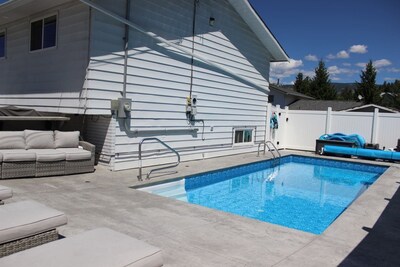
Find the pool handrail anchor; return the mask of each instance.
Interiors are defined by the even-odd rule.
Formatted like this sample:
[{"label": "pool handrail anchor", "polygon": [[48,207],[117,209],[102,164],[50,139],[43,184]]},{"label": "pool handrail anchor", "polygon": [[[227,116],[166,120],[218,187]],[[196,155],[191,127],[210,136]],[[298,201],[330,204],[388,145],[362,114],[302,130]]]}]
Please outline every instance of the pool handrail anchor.
[{"label": "pool handrail anchor", "polygon": [[[263,155],[265,155],[266,148],[268,148],[268,150],[272,155],[274,160],[277,159],[279,159],[280,161],[281,155],[279,151],[273,143],[274,142],[269,141],[265,141],[267,142],[259,143],[258,147],[258,151],[257,156],[258,158],[260,155],[260,148],[262,144],[264,144],[264,148]],[[276,156],[272,151],[276,151],[278,155]],[[274,150],[271,150],[270,146],[268,145],[272,145],[273,149]]]},{"label": "pool handrail anchor", "polygon": [[174,149],[161,140],[157,138],[153,137],[148,137],[150,138],[144,138],[139,144],[139,175],[137,176],[139,181],[143,181],[142,176],[142,146],[145,141],[153,140],[158,142],[176,154],[177,158],[177,162],[172,165],[162,167],[153,169],[148,172],[146,176],[147,181],[148,180],[150,176],[154,171],[158,171],[166,169],[171,168],[177,167],[180,163],[180,154]]}]

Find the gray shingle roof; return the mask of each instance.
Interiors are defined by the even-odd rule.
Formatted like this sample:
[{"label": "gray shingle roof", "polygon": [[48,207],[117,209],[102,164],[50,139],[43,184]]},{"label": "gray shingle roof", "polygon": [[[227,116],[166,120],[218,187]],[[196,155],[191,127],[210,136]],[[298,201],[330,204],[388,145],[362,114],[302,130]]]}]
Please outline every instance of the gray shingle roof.
[{"label": "gray shingle roof", "polygon": [[279,91],[285,94],[295,96],[302,99],[314,99],[314,98],[301,93],[295,91],[293,88],[289,87],[284,87],[273,85],[269,85],[270,89]]},{"label": "gray shingle roof", "polygon": [[289,109],[292,110],[327,110],[329,106],[330,107],[331,107],[333,111],[338,111],[351,109],[357,107],[361,106],[364,104],[362,102],[350,101],[325,100],[311,100],[301,99],[290,105],[289,104]]}]

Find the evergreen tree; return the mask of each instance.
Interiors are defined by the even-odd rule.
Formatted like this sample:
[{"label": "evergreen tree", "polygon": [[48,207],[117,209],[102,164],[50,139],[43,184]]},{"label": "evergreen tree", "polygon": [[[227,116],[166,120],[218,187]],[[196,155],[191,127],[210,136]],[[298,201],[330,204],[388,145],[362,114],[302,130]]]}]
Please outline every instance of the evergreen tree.
[{"label": "evergreen tree", "polygon": [[336,96],[336,91],[332,85],[330,80],[329,77],[329,73],[326,67],[325,68],[325,64],[321,59],[316,69],[315,70],[315,76],[312,80],[310,86],[310,95],[317,99],[324,100],[335,100],[337,95]]},{"label": "evergreen tree", "polygon": [[353,89],[349,87],[346,87],[346,88],[342,90],[338,97],[338,99],[346,101],[355,100],[355,94]]},{"label": "evergreen tree", "polygon": [[380,100],[380,91],[376,84],[376,78],[377,72],[374,66],[373,65],[371,59],[367,64],[365,70],[361,72],[360,78],[361,80],[360,82],[356,82],[357,86],[356,95],[361,95],[362,99],[365,104],[379,104]]},{"label": "evergreen tree", "polygon": [[294,90],[298,92],[306,95],[310,95],[310,79],[309,77],[303,78],[303,73],[298,73],[297,77],[296,75],[296,80],[294,84]]}]

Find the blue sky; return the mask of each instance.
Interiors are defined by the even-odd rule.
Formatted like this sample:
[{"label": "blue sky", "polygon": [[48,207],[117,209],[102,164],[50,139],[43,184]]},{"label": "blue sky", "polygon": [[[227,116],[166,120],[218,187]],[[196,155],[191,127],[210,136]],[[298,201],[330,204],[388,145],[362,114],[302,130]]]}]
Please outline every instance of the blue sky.
[{"label": "blue sky", "polygon": [[[330,73],[330,77],[333,82],[352,82],[359,81],[360,72],[371,59],[378,71],[377,82],[400,80],[400,0],[300,0],[249,0],[291,58],[290,63],[276,63],[271,66],[271,82],[275,82],[280,78],[280,83],[289,84],[294,82],[296,76],[299,72],[312,77],[319,59],[323,59]],[[6,1],[0,0],[0,4]]]},{"label": "blue sky", "polygon": [[400,0],[336,0],[332,1],[322,0],[249,0],[291,58],[291,62],[274,64],[271,69],[271,82],[275,82],[279,78],[281,83],[288,84],[293,82],[298,72],[302,72],[306,75],[313,75],[319,59],[323,59],[329,71],[332,82],[349,82],[360,81],[359,76],[367,61],[372,60],[378,71],[377,82],[400,80]]}]

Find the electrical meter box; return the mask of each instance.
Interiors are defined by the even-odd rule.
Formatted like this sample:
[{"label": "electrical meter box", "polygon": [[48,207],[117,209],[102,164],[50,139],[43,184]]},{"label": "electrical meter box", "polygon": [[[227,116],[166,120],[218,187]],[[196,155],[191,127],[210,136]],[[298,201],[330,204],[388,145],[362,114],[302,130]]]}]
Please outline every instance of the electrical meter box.
[{"label": "electrical meter box", "polygon": [[111,100],[111,110],[115,112],[117,116],[117,118],[126,118],[128,117],[131,110],[132,99],[128,98],[119,98],[116,100]]}]

